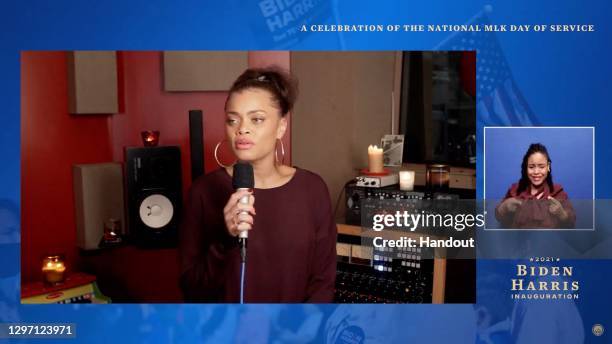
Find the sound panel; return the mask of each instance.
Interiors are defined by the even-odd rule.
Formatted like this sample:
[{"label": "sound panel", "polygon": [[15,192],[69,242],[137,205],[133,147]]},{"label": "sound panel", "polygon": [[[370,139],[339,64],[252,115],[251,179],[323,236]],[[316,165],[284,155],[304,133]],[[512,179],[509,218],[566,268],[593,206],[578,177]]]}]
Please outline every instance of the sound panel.
[{"label": "sound panel", "polygon": [[204,173],[204,163],[203,140],[203,119],[201,110],[189,110],[190,146],[191,170],[192,181],[194,180]]},{"label": "sound panel", "polygon": [[227,91],[232,84],[235,78],[248,68],[248,51],[165,51],[163,54],[163,74],[164,90],[170,92],[215,91]]},{"label": "sound panel", "polygon": [[73,186],[75,201],[75,215],[77,231],[77,246],[85,250],[98,249],[104,233],[104,223],[111,219],[119,220],[122,228],[125,228],[123,180],[121,163],[101,163],[99,164],[82,164],[73,166]]},{"label": "sound panel", "polygon": [[70,114],[110,114],[117,113],[119,109],[117,73],[117,59],[115,51],[72,51],[67,54],[68,105]]},{"label": "sound panel", "polygon": [[181,165],[180,149],[176,146],[161,146],[159,147],[132,147],[126,148],[126,174],[128,213],[130,228],[130,236],[135,244],[145,247],[171,247],[176,245],[182,200]]}]

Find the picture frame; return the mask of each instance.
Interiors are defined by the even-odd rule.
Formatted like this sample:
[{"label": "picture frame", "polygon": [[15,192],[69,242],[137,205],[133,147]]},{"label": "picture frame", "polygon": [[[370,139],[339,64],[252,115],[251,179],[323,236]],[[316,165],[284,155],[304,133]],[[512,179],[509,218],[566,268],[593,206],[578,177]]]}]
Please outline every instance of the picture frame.
[{"label": "picture frame", "polygon": [[383,166],[401,166],[402,162],[404,143],[404,135],[396,135],[388,134],[383,136],[381,140],[381,146],[383,149]]}]

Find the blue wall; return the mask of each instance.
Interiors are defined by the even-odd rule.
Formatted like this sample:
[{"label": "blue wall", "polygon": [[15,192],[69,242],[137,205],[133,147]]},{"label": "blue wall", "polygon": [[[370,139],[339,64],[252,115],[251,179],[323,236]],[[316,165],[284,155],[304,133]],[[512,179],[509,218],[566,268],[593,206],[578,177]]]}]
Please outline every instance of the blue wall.
[{"label": "blue wall", "polygon": [[522,159],[530,144],[539,142],[547,147],[552,163],[553,181],[562,185],[571,199],[593,199],[593,138],[594,132],[592,128],[485,128],[485,198],[490,199],[499,199],[503,198],[511,184],[519,181],[521,174],[521,165]]}]

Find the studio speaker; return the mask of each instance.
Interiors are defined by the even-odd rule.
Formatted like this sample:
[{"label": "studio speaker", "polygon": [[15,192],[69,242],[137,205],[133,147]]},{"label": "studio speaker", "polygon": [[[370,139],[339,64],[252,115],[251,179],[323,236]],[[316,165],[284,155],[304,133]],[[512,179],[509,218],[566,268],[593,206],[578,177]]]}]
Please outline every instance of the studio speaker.
[{"label": "studio speaker", "polygon": [[189,129],[190,133],[189,137],[190,143],[191,172],[192,181],[194,180],[204,173],[204,163],[203,140],[203,116],[201,110],[189,110]]},{"label": "studio speaker", "polygon": [[182,199],[181,166],[180,148],[176,146],[162,146],[158,147],[126,147],[126,181],[129,225],[131,238],[136,245],[147,247],[169,247],[176,246]]},{"label": "studio speaker", "polygon": [[347,224],[356,225],[361,225],[361,201],[366,198],[366,192],[365,188],[361,187],[357,187],[354,183],[345,186],[345,201],[346,209],[345,220]]},{"label": "studio speaker", "polygon": [[121,163],[100,163],[98,164],[85,164],[73,165],[73,186],[75,202],[75,214],[77,233],[77,246],[85,250],[98,249],[104,233],[104,223],[110,220],[118,221],[121,228],[125,228],[123,180]]}]

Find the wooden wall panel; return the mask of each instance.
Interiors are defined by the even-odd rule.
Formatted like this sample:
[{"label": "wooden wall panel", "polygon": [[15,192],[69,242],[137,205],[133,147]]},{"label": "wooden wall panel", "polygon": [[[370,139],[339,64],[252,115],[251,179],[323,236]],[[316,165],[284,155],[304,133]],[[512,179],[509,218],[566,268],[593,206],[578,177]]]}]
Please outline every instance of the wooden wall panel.
[{"label": "wooden wall panel", "polygon": [[248,66],[248,52],[236,51],[237,52],[225,51],[165,51],[163,58],[164,86],[164,91],[224,91],[229,90],[233,82]]},{"label": "wooden wall panel", "polygon": [[68,93],[69,112],[73,114],[112,114],[118,112],[118,93],[116,52],[112,51],[73,51],[67,53]]},{"label": "wooden wall panel", "polygon": [[380,144],[381,136],[391,133],[391,105],[396,76],[396,52],[291,52],[291,73],[298,78],[300,85],[300,93],[292,117],[292,146],[293,164],[312,171],[322,176],[328,185],[332,202],[336,202],[346,181],[356,176],[359,169],[367,166],[367,147],[371,144]]}]

